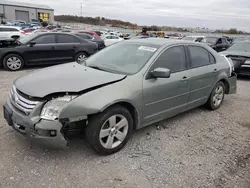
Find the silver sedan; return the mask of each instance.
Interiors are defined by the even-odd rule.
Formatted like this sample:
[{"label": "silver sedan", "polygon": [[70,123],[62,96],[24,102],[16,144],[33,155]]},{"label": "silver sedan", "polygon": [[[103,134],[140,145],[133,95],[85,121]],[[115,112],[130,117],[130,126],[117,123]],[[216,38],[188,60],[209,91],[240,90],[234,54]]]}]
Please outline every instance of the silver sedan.
[{"label": "silver sedan", "polygon": [[236,92],[236,76],[229,62],[206,45],[187,41],[159,39],[138,39],[136,40],[124,41],[111,46],[99,52],[80,63],[70,63],[43,69],[20,78],[15,81],[4,108],[4,116],[10,126],[11,126],[21,134],[28,136],[42,144],[47,144],[48,146],[65,147],[72,132],[83,132],[87,140],[96,152],[103,154],[111,154],[118,151],[125,145],[133,131],[199,106],[204,105],[214,111],[221,106],[225,94],[231,94]]}]

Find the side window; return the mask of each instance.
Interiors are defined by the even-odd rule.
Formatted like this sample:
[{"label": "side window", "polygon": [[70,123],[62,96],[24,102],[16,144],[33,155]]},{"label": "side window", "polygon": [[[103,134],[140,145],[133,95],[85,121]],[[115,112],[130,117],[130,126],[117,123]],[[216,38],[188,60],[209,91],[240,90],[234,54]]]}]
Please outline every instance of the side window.
[{"label": "side window", "polygon": [[75,37],[70,35],[66,35],[61,34],[57,35],[57,43],[79,43],[79,40]]},{"label": "side window", "polygon": [[222,39],[220,37],[217,42],[217,44],[222,44]]},{"label": "side window", "polygon": [[197,46],[188,46],[189,51],[191,60],[191,68],[193,68],[205,66],[210,64],[209,52],[204,48]]},{"label": "side window", "polygon": [[201,42],[203,38],[201,37],[200,37],[196,39],[197,42]]},{"label": "side window", "polygon": [[160,56],[155,62],[151,68],[151,70],[153,70],[158,67],[170,69],[171,73],[179,72],[187,69],[186,62],[186,60],[184,48],[183,46],[175,46],[177,47],[172,47],[164,51]]},{"label": "side window", "polygon": [[211,64],[215,64],[216,62],[216,60],[214,56],[210,53],[209,54],[209,59]]},{"label": "side window", "polygon": [[118,39],[118,37],[114,36],[112,36],[112,39]]},{"label": "side window", "polygon": [[112,36],[107,36],[106,39],[112,39]]},{"label": "side window", "polygon": [[50,44],[55,43],[55,35],[43,35],[39,37],[34,40],[36,43],[37,44]]},{"label": "side window", "polygon": [[93,37],[94,36],[88,35],[86,35],[86,39],[92,39]]},{"label": "side window", "polygon": [[14,28],[7,28],[6,30],[10,32],[15,32],[20,31],[18,29]]},{"label": "side window", "polygon": [[87,35],[82,34],[78,34],[76,35],[84,39],[87,39]]}]

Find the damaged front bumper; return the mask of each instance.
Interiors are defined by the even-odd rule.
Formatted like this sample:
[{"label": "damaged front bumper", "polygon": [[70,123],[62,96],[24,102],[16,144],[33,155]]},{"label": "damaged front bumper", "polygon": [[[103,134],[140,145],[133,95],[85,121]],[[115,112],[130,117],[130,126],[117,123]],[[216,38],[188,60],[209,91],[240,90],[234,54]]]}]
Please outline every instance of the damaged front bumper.
[{"label": "damaged front bumper", "polygon": [[19,133],[23,135],[24,135],[31,140],[31,141],[43,146],[55,148],[65,148],[67,145],[67,141],[62,131],[63,126],[61,122],[57,121],[52,121],[40,119],[38,116],[34,117],[30,116],[32,115],[27,116],[22,113],[15,108],[11,103],[9,99],[8,99],[6,103],[3,107],[4,117],[10,126],[11,126]]},{"label": "damaged front bumper", "polygon": [[229,90],[227,94],[235,94],[237,91],[237,74],[234,72],[233,71],[231,77],[228,78],[229,86]]}]

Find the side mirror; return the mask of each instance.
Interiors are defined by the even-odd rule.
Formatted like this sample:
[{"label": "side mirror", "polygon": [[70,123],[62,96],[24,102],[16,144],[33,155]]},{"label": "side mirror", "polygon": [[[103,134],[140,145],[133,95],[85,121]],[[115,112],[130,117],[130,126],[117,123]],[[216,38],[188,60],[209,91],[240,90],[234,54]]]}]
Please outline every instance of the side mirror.
[{"label": "side mirror", "polygon": [[29,44],[30,47],[32,47],[36,45],[36,42],[35,41],[31,41]]},{"label": "side mirror", "polygon": [[152,71],[151,72],[151,76],[155,78],[169,78],[171,74],[171,71],[169,69],[165,68],[159,68],[161,67],[157,68]]}]

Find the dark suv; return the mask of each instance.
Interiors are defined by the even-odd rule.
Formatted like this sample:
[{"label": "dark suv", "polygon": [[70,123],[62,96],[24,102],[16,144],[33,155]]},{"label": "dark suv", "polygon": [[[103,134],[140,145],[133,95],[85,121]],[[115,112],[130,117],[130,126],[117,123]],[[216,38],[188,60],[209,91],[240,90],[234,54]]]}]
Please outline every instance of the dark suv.
[{"label": "dark suv", "polygon": [[0,52],[0,64],[7,70],[16,71],[22,69],[26,65],[35,65],[48,64],[46,65],[71,62],[75,61],[79,62],[89,56],[93,54],[98,50],[98,46],[96,43],[85,40],[77,36],[69,34],[63,33],[35,33],[21,38],[17,41],[15,46],[11,46],[11,48],[7,46],[3,47]]}]

